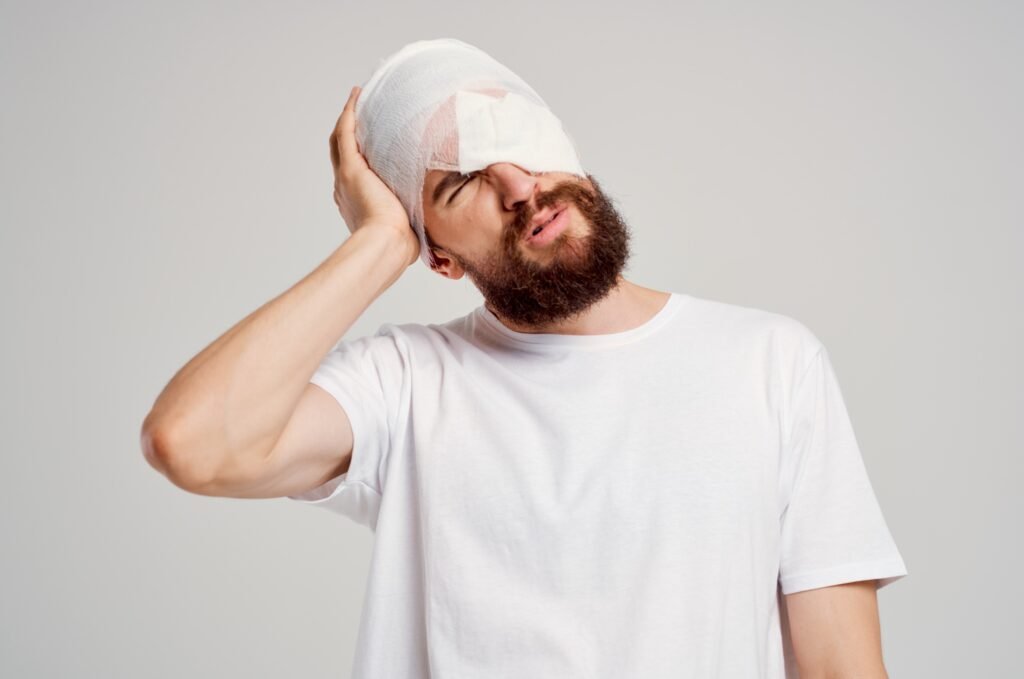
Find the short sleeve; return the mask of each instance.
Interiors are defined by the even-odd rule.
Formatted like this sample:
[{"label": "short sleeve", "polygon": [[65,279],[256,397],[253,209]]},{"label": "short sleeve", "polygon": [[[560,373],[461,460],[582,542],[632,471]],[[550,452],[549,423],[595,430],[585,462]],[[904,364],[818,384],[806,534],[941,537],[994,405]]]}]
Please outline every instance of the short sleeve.
[{"label": "short sleeve", "polygon": [[387,466],[396,441],[401,435],[408,403],[408,352],[400,334],[393,325],[385,324],[373,335],[342,341],[327,354],[310,379],[311,383],[325,390],[341,405],[350,421],[353,434],[353,450],[349,469],[344,473],[308,491],[286,497],[293,500],[318,505],[341,514],[374,530],[382,496],[384,492]]},{"label": "short sleeve", "polygon": [[791,394],[788,432],[783,435],[782,476],[781,547],[779,577],[782,594],[863,580],[876,579],[878,589],[907,575],[907,570],[887,525],[871,484],[827,350],[819,344],[809,363],[796,380]]}]

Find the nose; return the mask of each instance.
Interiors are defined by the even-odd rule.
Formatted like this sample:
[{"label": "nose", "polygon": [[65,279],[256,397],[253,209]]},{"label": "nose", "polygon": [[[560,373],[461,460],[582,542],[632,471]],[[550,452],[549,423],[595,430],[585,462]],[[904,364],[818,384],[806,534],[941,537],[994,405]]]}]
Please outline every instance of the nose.
[{"label": "nose", "polygon": [[534,174],[513,163],[496,163],[488,166],[488,171],[500,193],[503,205],[506,210],[514,211],[520,203],[529,202],[538,189],[538,179]]}]

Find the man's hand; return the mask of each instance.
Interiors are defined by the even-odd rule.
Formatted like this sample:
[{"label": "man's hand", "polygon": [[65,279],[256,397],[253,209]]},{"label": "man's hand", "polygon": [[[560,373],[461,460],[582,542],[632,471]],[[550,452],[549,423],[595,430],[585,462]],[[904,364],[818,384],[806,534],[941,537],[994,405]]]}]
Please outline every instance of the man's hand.
[{"label": "man's hand", "polygon": [[420,247],[419,239],[410,224],[405,208],[398,198],[370,167],[358,147],[355,135],[355,103],[362,88],[354,87],[329,139],[331,160],[334,171],[334,200],[351,233],[360,228],[371,225],[375,228],[389,228],[397,230],[403,247],[408,249],[407,264],[412,265],[419,258]]}]

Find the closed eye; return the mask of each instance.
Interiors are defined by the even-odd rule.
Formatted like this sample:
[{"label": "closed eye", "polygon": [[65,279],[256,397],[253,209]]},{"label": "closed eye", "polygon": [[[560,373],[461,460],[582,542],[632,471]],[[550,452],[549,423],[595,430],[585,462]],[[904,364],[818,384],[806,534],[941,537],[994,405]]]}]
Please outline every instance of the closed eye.
[{"label": "closed eye", "polygon": [[455,190],[450,194],[446,204],[450,204],[451,202],[460,191],[464,187],[473,179],[479,175],[479,172],[472,172],[468,174],[463,175],[464,179]]}]

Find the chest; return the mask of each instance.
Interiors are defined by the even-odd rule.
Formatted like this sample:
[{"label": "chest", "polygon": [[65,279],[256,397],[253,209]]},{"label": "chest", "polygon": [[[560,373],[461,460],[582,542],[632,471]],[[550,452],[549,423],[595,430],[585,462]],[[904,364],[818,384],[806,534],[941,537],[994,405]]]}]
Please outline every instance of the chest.
[{"label": "chest", "polygon": [[447,385],[439,390],[429,418],[417,423],[416,465],[424,520],[439,532],[460,531],[511,545],[539,541],[562,546],[579,535],[610,534],[626,540],[639,529],[668,532],[694,542],[716,540],[772,510],[777,483],[778,431],[772,409],[756,371],[722,361],[713,368],[676,362],[671,366],[635,359],[627,364],[557,366],[548,371],[466,371],[446,376]]}]

